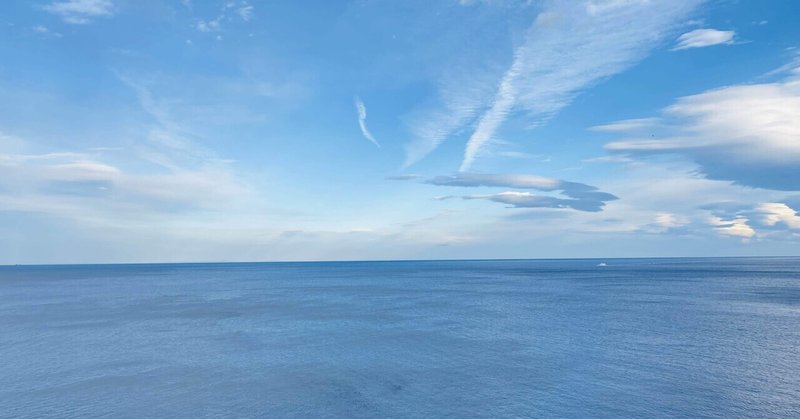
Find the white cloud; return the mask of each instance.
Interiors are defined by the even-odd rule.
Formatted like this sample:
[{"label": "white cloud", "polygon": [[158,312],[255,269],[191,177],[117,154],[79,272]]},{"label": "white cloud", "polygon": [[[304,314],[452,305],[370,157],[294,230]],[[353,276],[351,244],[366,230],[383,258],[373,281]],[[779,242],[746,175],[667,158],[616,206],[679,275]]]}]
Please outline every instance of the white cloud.
[{"label": "white cloud", "polygon": [[465,72],[451,70],[438,85],[438,90],[440,104],[438,108],[428,109],[413,118],[410,125],[413,139],[406,147],[406,157],[402,168],[406,168],[417,162],[434,150],[451,135],[464,128],[466,124],[470,123],[489,102],[494,88],[495,78],[492,72],[472,67]]},{"label": "white cloud", "polygon": [[617,121],[612,123],[591,127],[591,130],[602,132],[625,132],[643,129],[649,129],[659,124],[659,118],[638,118],[636,119],[632,119]]},{"label": "white cloud", "polygon": [[465,173],[461,172],[451,176],[438,176],[431,179],[426,183],[441,186],[450,186],[473,187],[483,186],[496,187],[506,187],[526,189],[534,189],[546,191],[553,191],[564,187],[565,182],[561,180],[552,178],[533,175],[519,174],[495,174]]},{"label": "white cloud", "polygon": [[10,210],[42,213],[84,221],[96,218],[100,221],[111,223],[124,222],[124,218],[156,217],[167,216],[177,210],[188,211],[227,207],[232,201],[249,194],[249,189],[223,170],[209,166],[156,174],[142,174],[129,171],[100,160],[94,155],[75,153],[51,153],[43,155],[0,155],[0,201],[4,210]]},{"label": "white cloud", "polygon": [[800,229],[800,215],[793,209],[784,203],[765,203],[760,205],[756,209],[756,211],[762,214],[762,222],[769,226],[774,226],[781,223],[790,229]]},{"label": "white cloud", "polygon": [[[800,190],[800,117],[800,81],[794,71],[789,71],[790,76],[781,82],[729,86],[682,98],[664,110],[662,117],[650,126],[638,126],[617,130],[626,134],[626,138],[607,144],[606,148],[613,151],[643,154],[678,154],[686,156],[699,164],[702,171],[708,178],[733,181],[743,185],[782,190]],[[622,129],[625,121],[617,124]]]},{"label": "white cloud", "polygon": [[241,18],[245,21],[250,21],[252,18],[254,14],[254,7],[250,5],[246,4],[244,4],[237,9],[237,12]]},{"label": "white cloud", "polygon": [[380,144],[378,142],[368,129],[366,125],[366,108],[363,102],[360,98],[356,97],[355,100],[355,106],[357,111],[358,119],[358,123],[362,134],[365,138],[376,146],[380,148]]},{"label": "white cloud", "polygon": [[85,24],[91,22],[92,18],[107,17],[114,15],[114,3],[110,0],[64,0],[62,1],[55,1],[43,7],[44,10],[60,16],[64,22],[72,24]]},{"label": "white cloud", "polygon": [[42,25],[36,25],[31,28],[31,30],[39,34],[44,37],[49,37],[60,38],[64,36],[61,33],[53,31],[46,27]]},{"label": "white cloud", "polygon": [[713,29],[698,29],[682,34],[677,40],[677,44],[672,50],[681,50],[693,48],[699,48],[717,45],[734,43],[735,31],[724,31]]},{"label": "white cloud", "polygon": [[518,110],[525,111],[535,124],[543,122],[567,105],[581,91],[606,78],[626,69],[645,57],[650,50],[658,45],[671,29],[697,5],[699,1],[664,2],[610,0],[585,2],[549,2],[526,33],[524,40],[514,53],[513,61],[499,83],[489,108],[481,117],[467,144],[460,171],[468,170],[485,145],[494,139],[495,132],[512,112]]},{"label": "white cloud", "polygon": [[203,32],[215,32],[221,30],[221,22],[224,16],[218,16],[217,18],[210,20],[199,20],[195,26],[198,31]]},{"label": "white cloud", "polygon": [[654,233],[662,233],[689,225],[690,221],[687,217],[678,215],[673,213],[659,212],[653,218],[653,222],[643,230]]},{"label": "white cloud", "polygon": [[[216,32],[221,31],[223,22],[229,22],[233,20],[237,17],[246,23],[254,17],[254,7],[246,1],[229,1],[224,4],[219,15],[213,19],[201,19],[195,24],[195,28],[201,32]],[[221,35],[216,35],[218,40],[222,39]],[[186,6],[191,7],[190,4]]]},{"label": "white cloud", "polygon": [[42,34],[47,34],[50,32],[48,28],[44,26],[40,25],[36,25],[31,28],[33,31]]},{"label": "white cloud", "polygon": [[714,228],[714,230],[720,234],[729,236],[740,237],[745,241],[746,241],[755,236],[756,232],[748,223],[748,218],[741,216],[726,220],[716,216],[711,216],[708,221]]}]

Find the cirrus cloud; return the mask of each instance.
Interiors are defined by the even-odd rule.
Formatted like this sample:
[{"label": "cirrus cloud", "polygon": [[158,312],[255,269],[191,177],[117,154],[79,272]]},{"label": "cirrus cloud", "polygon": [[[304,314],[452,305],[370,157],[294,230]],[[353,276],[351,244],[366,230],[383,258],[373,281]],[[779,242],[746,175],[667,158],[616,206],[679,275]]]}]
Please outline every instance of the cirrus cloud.
[{"label": "cirrus cloud", "polygon": [[494,194],[480,195],[469,195],[461,197],[464,199],[483,199],[501,203],[509,204],[514,208],[571,208],[579,211],[596,212],[600,212],[605,204],[604,201],[584,199],[568,199],[549,196],[542,196],[527,192],[507,191]]},{"label": "cirrus cloud", "polygon": [[495,133],[506,119],[515,111],[524,111],[533,121],[534,125],[546,120],[568,105],[580,92],[615,74],[627,69],[646,56],[678,22],[698,5],[700,1],[662,2],[638,1],[598,1],[584,2],[549,2],[529,29],[523,42],[515,51],[512,63],[497,86],[495,95],[488,109],[483,113],[467,143],[460,171],[468,170],[487,144],[494,140]]},{"label": "cirrus cloud", "polygon": [[713,29],[698,29],[682,34],[677,40],[677,44],[672,50],[681,50],[693,48],[699,48],[724,44],[734,44],[735,31],[724,31]]},{"label": "cirrus cloud", "polygon": [[633,66],[661,43],[703,0],[670,1],[628,0],[592,0],[588,1],[543,1],[537,16],[529,24],[519,43],[515,45],[508,64],[500,72],[484,70],[480,63],[473,63],[464,71],[451,71],[443,75],[439,88],[442,103],[439,109],[428,110],[426,118],[416,118],[412,129],[412,141],[408,144],[404,168],[412,165],[434,150],[449,137],[467,130],[471,131],[465,150],[460,170],[468,171],[476,158],[484,153],[490,143],[497,141],[496,133],[511,115],[524,112],[529,126],[541,125],[571,103],[577,95],[600,82]]}]

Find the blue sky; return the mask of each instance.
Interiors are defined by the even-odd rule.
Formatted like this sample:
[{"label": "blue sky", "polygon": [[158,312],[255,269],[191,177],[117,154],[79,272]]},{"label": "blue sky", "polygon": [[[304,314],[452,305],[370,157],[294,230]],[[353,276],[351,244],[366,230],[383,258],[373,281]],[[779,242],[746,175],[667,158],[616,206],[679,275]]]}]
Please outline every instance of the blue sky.
[{"label": "blue sky", "polygon": [[42,263],[382,259],[800,255],[800,87],[800,3],[789,0],[764,2],[724,0],[439,1],[43,0],[0,2],[0,263]]}]

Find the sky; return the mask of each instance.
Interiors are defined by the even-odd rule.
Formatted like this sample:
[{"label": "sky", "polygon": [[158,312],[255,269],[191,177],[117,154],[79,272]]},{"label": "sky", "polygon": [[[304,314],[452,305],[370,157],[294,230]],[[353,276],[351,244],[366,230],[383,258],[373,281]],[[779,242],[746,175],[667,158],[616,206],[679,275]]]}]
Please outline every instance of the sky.
[{"label": "sky", "polygon": [[0,264],[229,261],[800,255],[800,1],[723,0],[406,0],[402,1],[156,0],[14,0],[0,2]]}]

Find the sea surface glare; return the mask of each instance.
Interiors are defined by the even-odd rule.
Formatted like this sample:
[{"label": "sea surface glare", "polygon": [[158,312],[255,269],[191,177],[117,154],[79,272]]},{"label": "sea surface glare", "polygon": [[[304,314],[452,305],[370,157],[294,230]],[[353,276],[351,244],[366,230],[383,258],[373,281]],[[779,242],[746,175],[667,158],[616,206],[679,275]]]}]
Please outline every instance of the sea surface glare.
[{"label": "sea surface glare", "polygon": [[546,260],[64,266],[0,267],[0,417],[446,417],[800,417],[800,258],[723,258],[715,259]]}]

